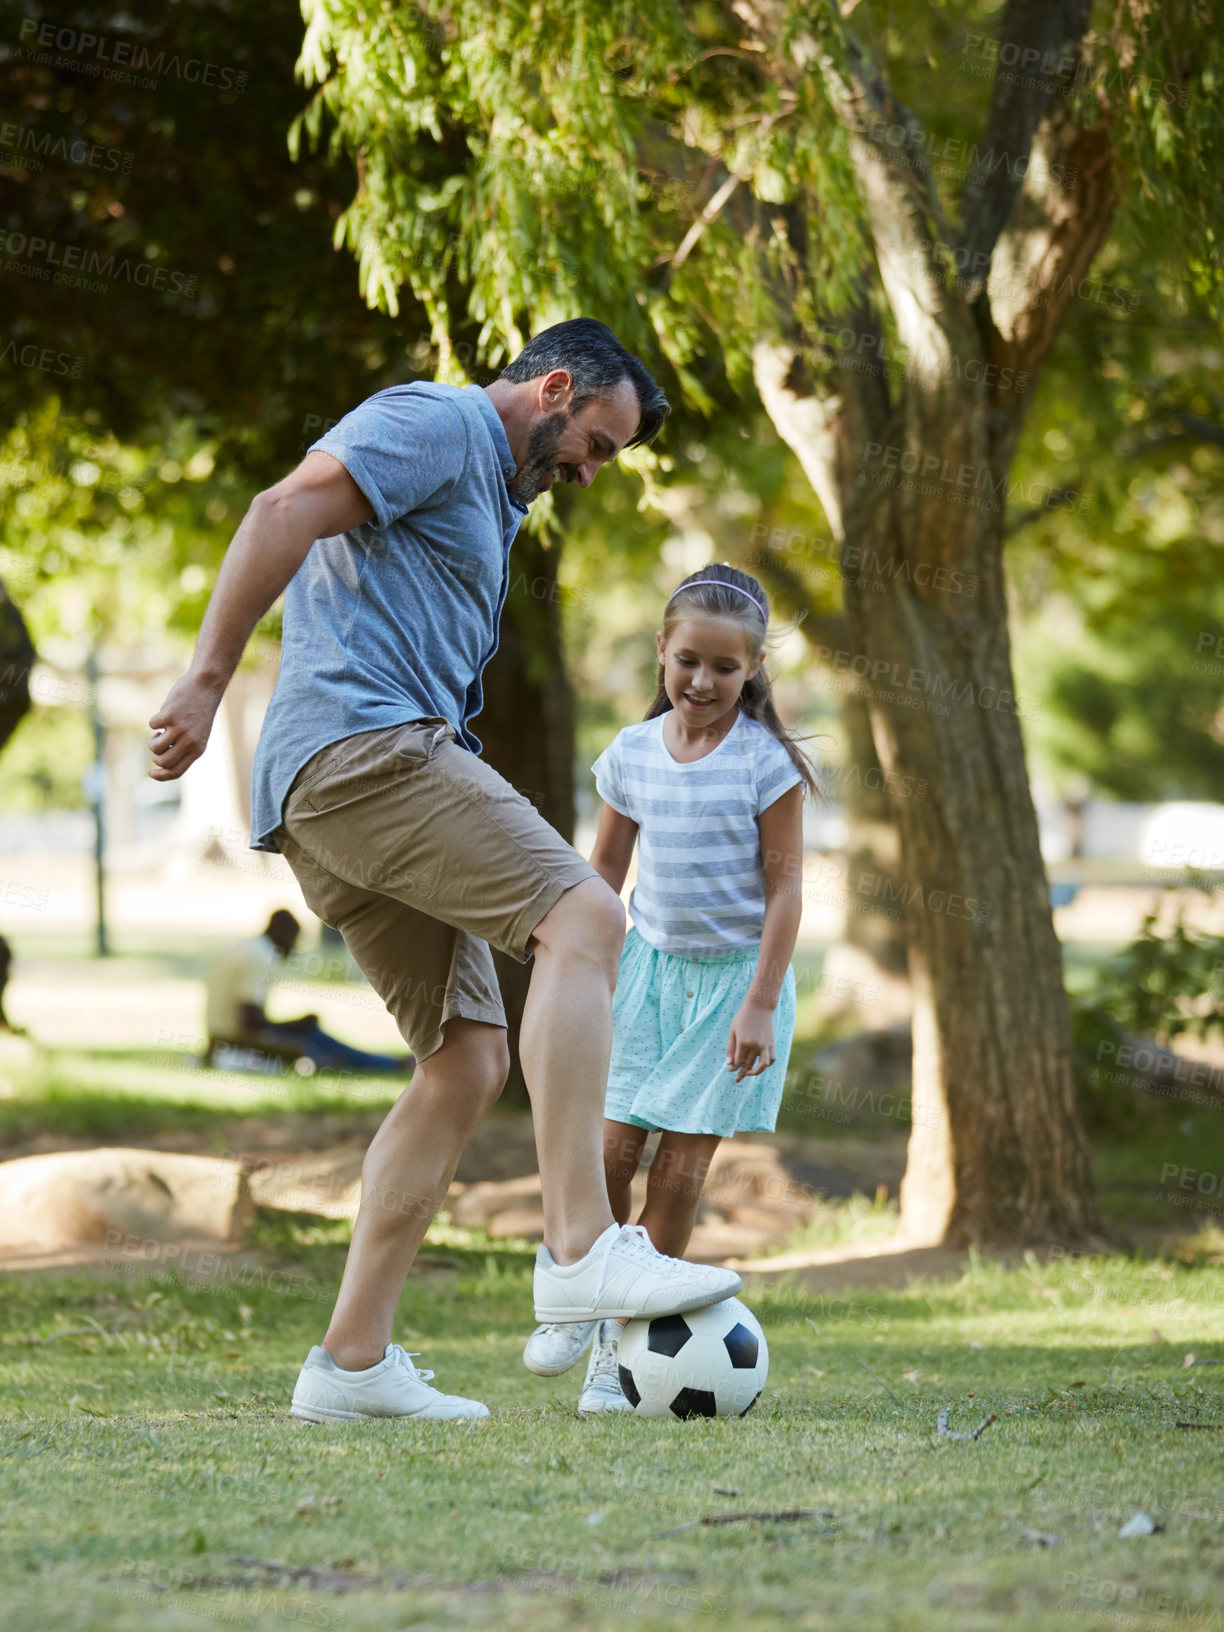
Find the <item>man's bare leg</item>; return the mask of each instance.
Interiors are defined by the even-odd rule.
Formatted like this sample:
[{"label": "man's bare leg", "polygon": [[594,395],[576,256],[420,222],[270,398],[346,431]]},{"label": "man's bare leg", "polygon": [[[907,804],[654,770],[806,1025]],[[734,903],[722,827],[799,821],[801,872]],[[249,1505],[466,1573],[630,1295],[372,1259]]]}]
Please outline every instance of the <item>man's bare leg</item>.
[{"label": "man's bare leg", "polygon": [[430,1222],[441,1205],[468,1137],[502,1090],[509,1067],[505,1028],[454,1018],[445,1025],[443,1045],[421,1064],[374,1137],[363,1163],[361,1202],[336,1304],[323,1345],[343,1370],[361,1370],[379,1363],[392,1336],[392,1324],[404,1282]]},{"label": "man's bare leg", "polygon": [[618,898],[602,880],[594,877],[568,889],[537,927],[531,946],[535,959],[520,1032],[519,1050],[531,1102],[542,1187],[545,1245],[560,1265],[576,1262],[615,1220],[608,1202],[603,1155],[604,1106],[612,1039],[611,1006],[625,930],[625,912]]}]

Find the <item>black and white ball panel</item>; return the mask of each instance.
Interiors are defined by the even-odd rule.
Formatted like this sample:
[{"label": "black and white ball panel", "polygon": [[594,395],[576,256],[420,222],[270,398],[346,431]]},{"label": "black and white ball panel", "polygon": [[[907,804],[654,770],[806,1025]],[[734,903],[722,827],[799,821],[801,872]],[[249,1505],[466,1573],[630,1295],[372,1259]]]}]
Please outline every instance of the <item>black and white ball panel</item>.
[{"label": "black and white ball panel", "polygon": [[619,1346],[619,1373],[623,1391],[638,1414],[655,1417],[668,1416],[682,1420],[697,1416],[743,1415],[757,1402],[768,1374],[768,1347],[758,1321],[738,1299],[731,1298],[703,1309],[646,1320],[631,1321],[624,1327]]}]

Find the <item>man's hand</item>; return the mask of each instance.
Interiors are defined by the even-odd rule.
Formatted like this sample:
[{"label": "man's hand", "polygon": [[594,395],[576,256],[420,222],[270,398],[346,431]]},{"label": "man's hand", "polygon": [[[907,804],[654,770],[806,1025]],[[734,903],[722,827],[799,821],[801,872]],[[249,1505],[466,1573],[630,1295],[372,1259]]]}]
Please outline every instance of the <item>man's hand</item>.
[{"label": "man's hand", "polygon": [[206,684],[188,674],[173,686],[160,710],[150,719],[149,724],[156,734],[149,741],[155,765],[149,774],[153,780],[169,781],[177,779],[204,753],[224,688]]},{"label": "man's hand", "polygon": [[220,699],[256,624],[290,582],[316,540],[347,531],[374,518],[372,507],[343,464],[328,454],[314,450],[288,477],[254,498],[227,551],[202,623],[190,672],[172,688],[161,710],[148,722],[157,734],[150,744],[155,765],[150,778],[163,781],[178,779],[204,752]]}]

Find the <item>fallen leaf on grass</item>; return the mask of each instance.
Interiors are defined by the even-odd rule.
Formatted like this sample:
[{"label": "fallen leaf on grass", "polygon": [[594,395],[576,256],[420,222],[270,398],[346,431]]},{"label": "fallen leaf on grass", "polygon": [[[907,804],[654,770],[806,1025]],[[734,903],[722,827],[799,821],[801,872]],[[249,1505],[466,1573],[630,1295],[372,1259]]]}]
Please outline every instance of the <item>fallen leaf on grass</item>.
[{"label": "fallen leaf on grass", "polygon": [[811,1518],[831,1519],[837,1516],[830,1510],[800,1510],[789,1510],[754,1512],[734,1514],[706,1515],[665,1532],[657,1533],[653,1539],[664,1539],[690,1530],[700,1525],[719,1525],[745,1521],[766,1522],[788,1522]]},{"label": "fallen leaf on grass", "polygon": [[827,1510],[797,1510],[768,1511],[704,1516],[698,1521],[704,1525],[714,1525],[745,1521],[768,1522],[784,1522],[795,1521],[807,1518],[833,1518],[836,1514]]},{"label": "fallen leaf on grass", "polygon": [[718,1487],[713,1487],[713,1493],[721,1496],[732,1497],[737,1497],[743,1493],[737,1489]]},{"label": "fallen leaf on grass", "polygon": [[1164,1527],[1156,1523],[1149,1515],[1142,1511],[1137,1511],[1118,1531],[1119,1539],[1132,1539],[1137,1537],[1148,1536],[1162,1531]]}]

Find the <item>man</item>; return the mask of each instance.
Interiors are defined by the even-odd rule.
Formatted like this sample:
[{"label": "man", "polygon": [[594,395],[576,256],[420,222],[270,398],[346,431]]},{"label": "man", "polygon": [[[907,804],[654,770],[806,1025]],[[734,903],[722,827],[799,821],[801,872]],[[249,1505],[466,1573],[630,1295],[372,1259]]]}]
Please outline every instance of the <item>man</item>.
[{"label": "man", "polygon": [[218,1049],[227,1046],[293,1062],[306,1059],[325,1070],[371,1073],[402,1072],[413,1063],[410,1057],[371,1053],[346,1044],[321,1030],[317,1014],[311,1013],[290,1020],[270,1021],[264,1010],[277,967],[293,950],[300,934],[300,924],[289,910],[274,910],[260,935],[243,939],[224,950],[210,966],[206,984],[207,1064],[214,1064]]},{"label": "man", "polygon": [[545,1230],[534,1273],[535,1319],[548,1323],[681,1312],[739,1292],[738,1275],[658,1255],[642,1230],[613,1221],[602,1166],[602,1115],[611,1040],[611,999],[626,922],[620,899],[511,786],[482,762],[467,721],[481,711],[481,672],[495,649],[513,538],[530,502],[560,479],[588,487],[604,462],[656,433],[670,409],[659,386],[602,322],[578,318],[540,333],[487,389],[421,382],[376,393],[313,445],[294,473],[252,501],[219,573],[190,669],[151,721],[155,780],[178,778],[204,750],[220,698],[256,622],[285,589],[282,665],[259,743],[253,780],[253,847],[283,851],[313,911],[339,930],[418,1058],[413,1079],[376,1134],[363,1164],[363,1196],[335,1309],[322,1345],[311,1349],[295,1390],[292,1413],[312,1421],[372,1416],[488,1416],[484,1404],[436,1392],[390,1336],[402,1285],[471,1131],[502,1090],[508,1067],[505,1020],[488,945],[534,964],[519,1040],[541,1171]]}]

